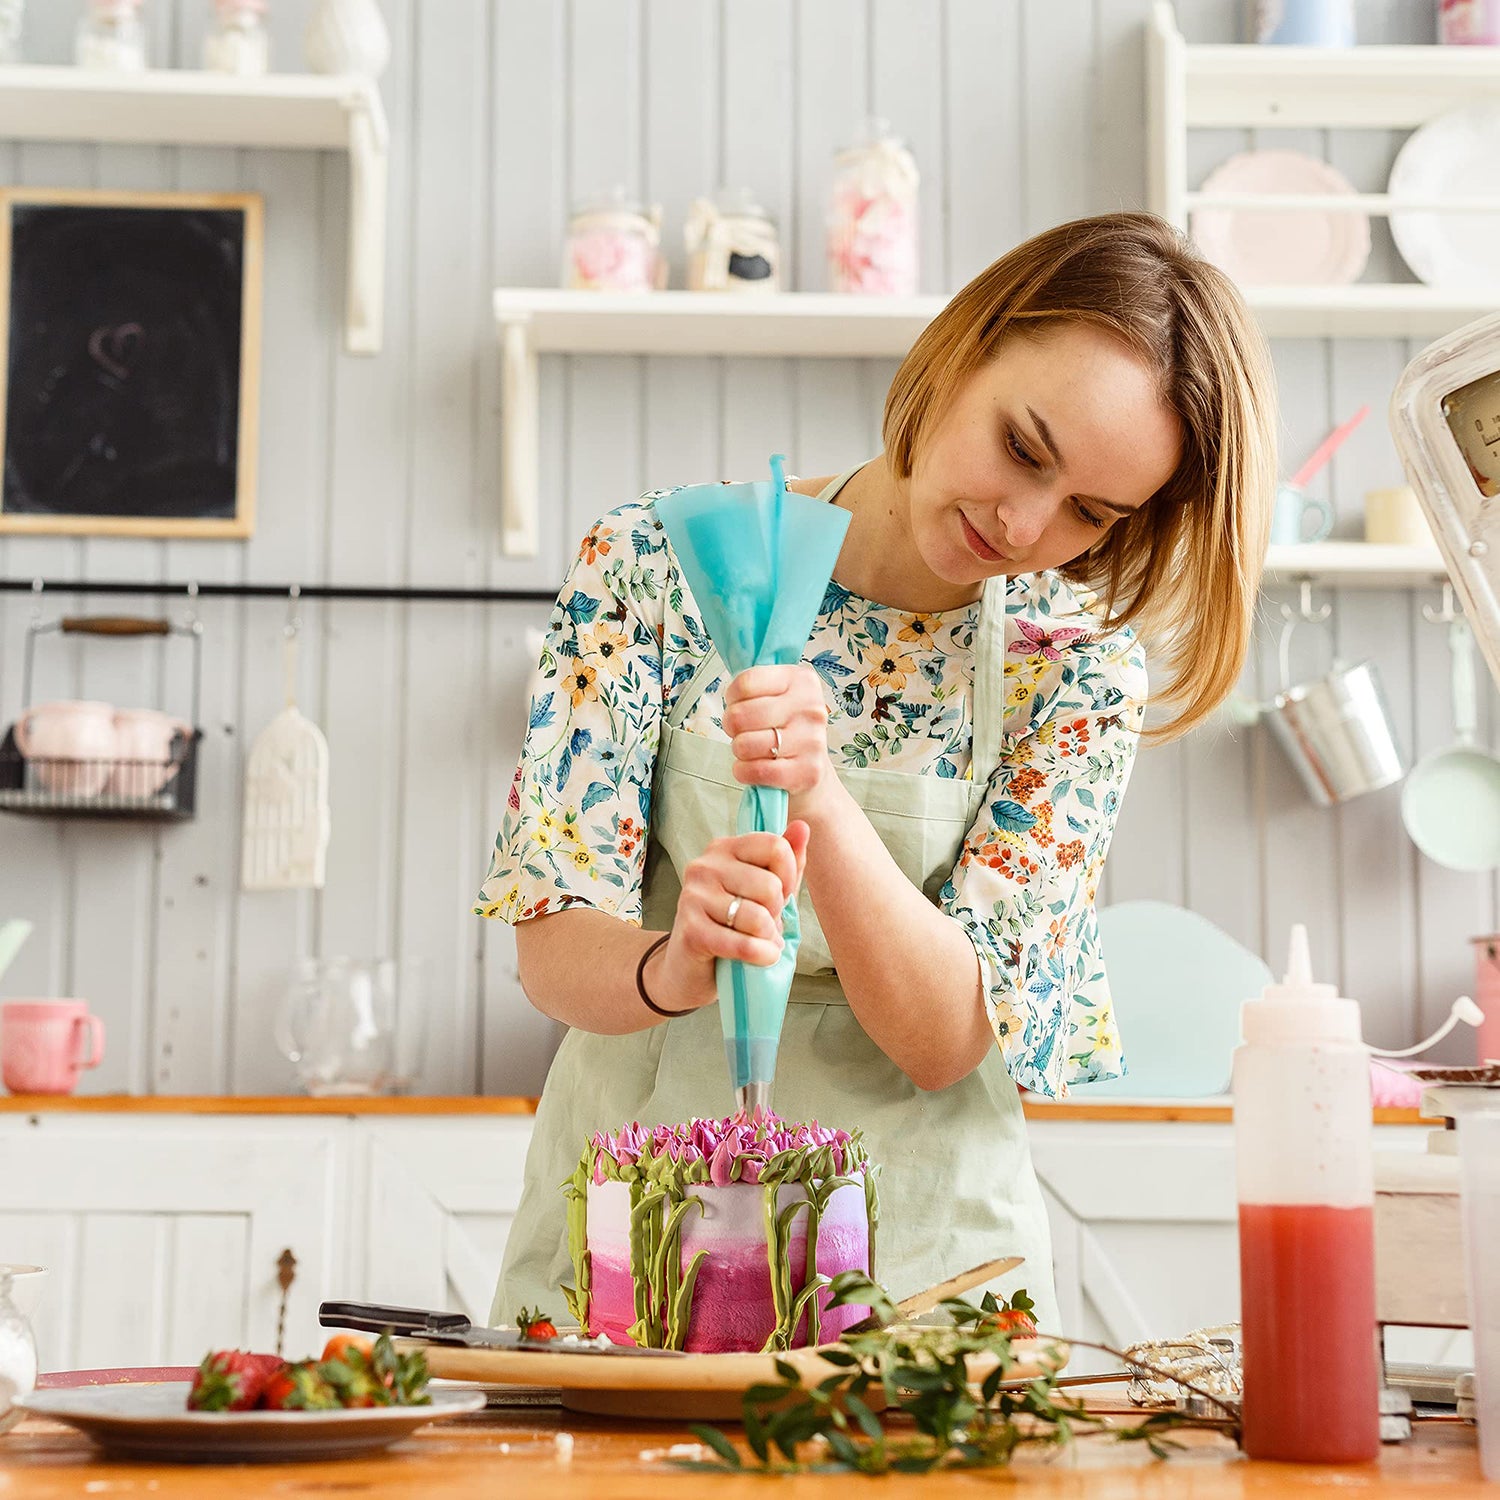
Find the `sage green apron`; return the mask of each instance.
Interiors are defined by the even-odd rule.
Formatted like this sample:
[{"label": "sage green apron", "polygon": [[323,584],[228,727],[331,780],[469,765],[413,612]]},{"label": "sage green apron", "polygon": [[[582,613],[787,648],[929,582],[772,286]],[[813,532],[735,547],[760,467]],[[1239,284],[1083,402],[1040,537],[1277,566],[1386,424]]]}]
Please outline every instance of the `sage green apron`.
[{"label": "sage green apron", "polygon": [[[1019,1095],[995,1047],[976,1071],[945,1090],[923,1092],[871,1041],[847,1004],[805,886],[798,897],[802,936],[778,1058],[772,1105],[779,1116],[861,1131],[871,1160],[881,1165],[875,1276],[898,1299],[1000,1255],[1023,1254],[1026,1264],[996,1287],[1030,1291],[1041,1327],[1056,1327],[1050,1239],[1045,1209],[1031,1161]],[[572,1282],[561,1185],[574,1171],[588,1135],[637,1121],[647,1127],[734,1112],[717,1004],[692,1013],[625,1036],[568,1030],[549,1070],[528,1154],[522,1198],[506,1246],[491,1322],[510,1322],[523,1304],[563,1312],[560,1284]],[[975,648],[972,769],[968,779],[868,768],[837,772],[904,873],[934,902],[956,865],[1000,755],[1004,708],[1005,578],[994,578],[985,587]],[[714,839],[733,831],[742,788],[733,778],[731,745],[681,728],[704,689],[726,669],[711,651],[663,724],[652,797],[642,925],[667,931],[675,919],[680,870]],[[832,482],[819,498],[832,499],[853,471]]]}]

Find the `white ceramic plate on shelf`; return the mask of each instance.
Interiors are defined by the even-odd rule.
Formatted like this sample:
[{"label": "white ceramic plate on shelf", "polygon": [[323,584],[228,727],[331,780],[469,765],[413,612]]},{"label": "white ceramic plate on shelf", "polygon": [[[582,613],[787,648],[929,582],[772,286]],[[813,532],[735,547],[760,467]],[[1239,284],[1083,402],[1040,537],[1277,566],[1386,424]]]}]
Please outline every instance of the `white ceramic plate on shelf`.
[{"label": "white ceramic plate on shelf", "polygon": [[[1190,233],[1204,255],[1242,285],[1342,285],[1357,281],[1366,266],[1371,244],[1368,215],[1357,211],[1202,207],[1192,212]],[[1285,194],[1354,195],[1355,189],[1337,169],[1306,153],[1288,150],[1244,152],[1228,159],[1212,172],[1199,189],[1204,194],[1281,195]]]},{"label": "white ceramic plate on shelf", "polygon": [[[1500,104],[1479,104],[1440,116],[1413,132],[1397,154],[1387,189],[1392,198],[1422,201],[1452,197],[1500,196]],[[1500,213],[1405,210],[1393,204],[1389,219],[1393,239],[1413,273],[1428,285],[1449,287],[1500,286]]]}]

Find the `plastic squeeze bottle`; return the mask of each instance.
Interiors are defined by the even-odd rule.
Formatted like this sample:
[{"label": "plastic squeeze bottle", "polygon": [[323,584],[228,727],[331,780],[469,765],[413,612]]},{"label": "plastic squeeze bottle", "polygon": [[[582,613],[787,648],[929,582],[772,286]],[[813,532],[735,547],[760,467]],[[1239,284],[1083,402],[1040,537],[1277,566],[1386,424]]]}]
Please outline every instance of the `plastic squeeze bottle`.
[{"label": "plastic squeeze bottle", "polygon": [[1233,1078],[1243,1342],[1243,1446],[1252,1459],[1345,1463],[1373,1460],[1379,1451],[1379,1373],[1375,1314],[1371,1086],[1357,1003],[1312,979],[1306,928],[1294,925],[1286,978],[1241,1007],[1242,1044],[1235,1052]]}]

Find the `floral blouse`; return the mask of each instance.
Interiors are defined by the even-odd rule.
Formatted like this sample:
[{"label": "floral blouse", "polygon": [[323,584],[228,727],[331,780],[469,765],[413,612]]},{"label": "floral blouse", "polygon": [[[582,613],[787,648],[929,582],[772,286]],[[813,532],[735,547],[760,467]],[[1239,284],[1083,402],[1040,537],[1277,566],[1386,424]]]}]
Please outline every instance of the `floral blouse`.
[{"label": "floral blouse", "polygon": [[[1118,1076],[1124,1071],[1098,937],[1093,898],[1135,753],[1147,694],[1143,651],[1128,630],[1101,634],[1088,597],[1051,572],[1013,577],[1007,584],[1006,712],[1000,765],[938,904],[965,927],[979,955],[987,1010],[1007,1067],[1018,1086],[1060,1097],[1070,1084]],[[476,913],[514,923],[582,904],[640,924],[652,781],[661,725],[711,647],[656,511],[654,494],[604,516],[587,534],[552,612],[530,705],[525,743]],[[970,776],[971,708],[979,602],[936,613],[910,613],[864,599],[831,581],[803,658],[821,677],[830,711],[829,746],[835,764],[949,777]],[[723,674],[712,678],[685,722],[696,733],[722,739]]]}]

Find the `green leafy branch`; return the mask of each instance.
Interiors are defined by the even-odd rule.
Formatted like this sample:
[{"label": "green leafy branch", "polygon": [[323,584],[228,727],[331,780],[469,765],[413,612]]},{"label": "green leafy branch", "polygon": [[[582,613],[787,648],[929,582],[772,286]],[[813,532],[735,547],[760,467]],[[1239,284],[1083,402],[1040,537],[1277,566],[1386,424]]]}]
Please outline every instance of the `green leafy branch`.
[{"label": "green leafy branch", "polygon": [[[1060,1449],[1080,1433],[1103,1431],[1118,1441],[1142,1441],[1160,1459],[1177,1446],[1166,1435],[1169,1430],[1193,1427],[1224,1430],[1231,1422],[1159,1410],[1128,1427],[1113,1427],[1059,1389],[1055,1371],[1016,1382],[1016,1340],[1036,1340],[1024,1315],[1032,1305],[1023,1292],[1003,1303],[987,1292],[978,1307],[957,1298],[942,1303],[952,1323],[926,1326],[904,1322],[886,1290],[855,1271],[834,1278],[829,1306],[869,1305],[872,1317],[846,1332],[838,1346],[820,1351],[820,1358],[836,1371],[815,1385],[805,1385],[798,1369],[783,1358],[774,1363],[779,1382],[751,1385],[743,1399],[744,1437],[755,1462],[749,1465],[734,1443],[719,1429],[695,1425],[692,1432],[717,1455],[713,1460],[685,1460],[681,1467],[716,1472],[757,1468],[763,1473],[857,1472],[871,1475],[1004,1466],[1024,1447]],[[889,1435],[876,1414],[878,1399],[915,1428],[914,1436]],[[969,1363],[976,1358],[994,1365],[976,1386]],[[819,1445],[817,1461],[804,1461],[801,1450],[810,1442]],[[1089,1344],[1137,1366],[1119,1351]]]}]

